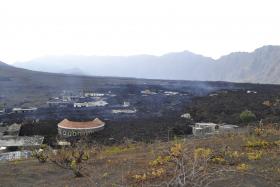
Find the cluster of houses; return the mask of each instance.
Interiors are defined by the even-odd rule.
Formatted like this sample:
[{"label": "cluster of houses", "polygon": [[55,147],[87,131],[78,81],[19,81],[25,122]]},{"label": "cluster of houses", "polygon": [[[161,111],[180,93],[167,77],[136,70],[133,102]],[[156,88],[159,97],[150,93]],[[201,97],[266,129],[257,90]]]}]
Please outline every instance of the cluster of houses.
[{"label": "cluster of houses", "polygon": [[166,91],[160,90],[159,92],[155,92],[148,89],[144,90],[143,89],[140,93],[143,95],[141,96],[147,96],[151,95],[162,94],[166,96],[174,96],[179,94],[182,95],[188,95],[188,94],[176,92],[174,91]]},{"label": "cluster of houses", "polygon": [[[99,107],[103,107],[109,105],[109,104],[106,100],[107,97],[112,97],[116,96],[109,91],[108,93],[87,92],[73,96],[68,96],[64,95],[61,98],[57,97],[53,98],[49,101],[47,103],[49,107],[67,107],[82,108]],[[131,114],[136,113],[137,110],[135,108],[131,108],[131,106],[130,102],[124,100],[123,105],[117,105],[111,106],[112,110],[111,111],[112,114]],[[151,94],[156,94],[148,90],[144,91],[140,93]]]},{"label": "cluster of houses", "polygon": [[31,152],[30,149],[40,147],[43,142],[44,138],[43,136],[20,136],[20,130],[22,126],[21,124],[14,123],[14,124],[7,126],[3,126],[3,124],[1,124],[0,129],[0,161],[15,160],[20,159],[27,158],[31,156]]},{"label": "cluster of houses", "polygon": [[111,96],[115,96],[110,93],[110,92],[105,94],[105,93],[88,92],[84,92],[76,95],[63,95],[60,97],[55,97],[48,101],[47,100],[47,105],[50,107],[72,107],[76,108],[89,107],[100,107],[105,106],[108,104],[105,100],[105,97]]}]

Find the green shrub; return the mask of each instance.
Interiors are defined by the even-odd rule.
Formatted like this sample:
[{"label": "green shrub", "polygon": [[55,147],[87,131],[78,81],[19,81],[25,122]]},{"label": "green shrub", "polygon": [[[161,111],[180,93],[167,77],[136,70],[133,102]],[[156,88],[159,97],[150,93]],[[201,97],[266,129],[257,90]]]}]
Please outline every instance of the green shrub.
[{"label": "green shrub", "polygon": [[34,149],[32,152],[32,157],[38,159],[38,160],[40,163],[44,163],[47,162],[47,161],[49,157],[48,152],[49,154],[49,149],[47,145],[43,144],[44,145],[41,145],[40,149]]},{"label": "green shrub", "polygon": [[252,112],[248,110],[243,111],[240,115],[240,118],[242,122],[247,123],[254,121],[256,119],[256,115]]}]

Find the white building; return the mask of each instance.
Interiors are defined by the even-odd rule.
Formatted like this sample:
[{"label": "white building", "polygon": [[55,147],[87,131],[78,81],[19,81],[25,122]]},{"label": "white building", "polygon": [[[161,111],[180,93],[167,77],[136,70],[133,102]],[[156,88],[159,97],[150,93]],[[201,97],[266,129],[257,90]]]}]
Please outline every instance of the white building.
[{"label": "white building", "polygon": [[196,137],[197,136],[213,133],[218,129],[218,124],[212,123],[196,123],[194,127],[193,128],[193,133]]},{"label": "white building", "polygon": [[106,106],[108,103],[106,101],[102,100],[99,101],[91,102],[75,103],[74,104],[73,106],[76,108],[89,107],[95,107]]},{"label": "white building", "polygon": [[33,107],[29,107],[31,108],[14,108],[11,110],[15,113],[22,113],[33,112],[37,110],[37,108]]},{"label": "white building", "polygon": [[130,102],[124,101],[123,106],[124,107],[129,107],[130,106]]},{"label": "white building", "polygon": [[257,91],[249,90],[247,90],[246,93],[249,94],[257,94]]},{"label": "white building", "polygon": [[112,113],[117,114],[121,113],[126,114],[132,114],[137,112],[137,110],[135,109],[132,110],[128,109],[116,109],[112,110]]},{"label": "white building", "polygon": [[169,91],[165,91],[164,94],[168,96],[173,96],[178,94],[178,92]]},{"label": "white building", "polygon": [[192,119],[192,118],[190,113],[184,113],[186,114],[182,114],[181,117],[182,118],[188,119]]},{"label": "white building", "polygon": [[224,133],[229,132],[236,132],[238,130],[239,126],[235,125],[230,125],[226,124],[228,125],[223,125],[219,126],[219,131],[222,132],[226,132]]},{"label": "white building", "polygon": [[22,150],[24,151],[16,151],[4,153],[0,154],[0,161],[9,161],[22,159],[26,159],[30,157],[31,157],[32,153],[33,152],[26,150]]},{"label": "white building", "polygon": [[221,125],[213,123],[196,123],[194,127],[193,128],[193,135],[196,136],[200,136],[209,134],[226,133],[232,132],[236,132],[238,128],[238,126],[234,125]]},{"label": "white building", "polygon": [[140,94],[149,95],[155,95],[156,93],[157,92],[153,92],[149,90],[144,90],[140,92],[142,93]]},{"label": "white building", "polygon": [[104,93],[99,93],[91,92],[87,92],[83,94],[85,95],[83,96],[88,97],[101,97],[105,95]]}]

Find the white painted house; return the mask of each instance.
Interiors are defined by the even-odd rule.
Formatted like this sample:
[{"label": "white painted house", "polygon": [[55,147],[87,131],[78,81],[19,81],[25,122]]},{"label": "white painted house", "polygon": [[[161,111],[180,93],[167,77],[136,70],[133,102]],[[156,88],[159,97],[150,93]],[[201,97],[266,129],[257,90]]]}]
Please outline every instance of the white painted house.
[{"label": "white painted house", "polygon": [[106,94],[102,93],[88,92],[84,93],[84,96],[87,97],[102,97]]},{"label": "white painted house", "polygon": [[89,107],[98,107],[105,106],[109,103],[105,102],[107,101],[101,100],[100,101],[90,102],[75,103],[74,104],[73,106],[76,108]]},{"label": "white painted house", "polygon": [[236,132],[239,127],[236,125],[223,124],[207,123],[196,123],[194,127],[193,125],[192,131],[193,129],[193,135],[196,136],[201,136],[209,134],[227,133],[232,132]]}]

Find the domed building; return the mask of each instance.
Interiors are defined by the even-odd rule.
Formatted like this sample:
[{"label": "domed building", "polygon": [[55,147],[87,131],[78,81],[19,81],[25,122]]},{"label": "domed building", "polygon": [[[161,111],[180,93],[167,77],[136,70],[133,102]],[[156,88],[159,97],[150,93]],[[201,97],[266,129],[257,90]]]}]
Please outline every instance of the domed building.
[{"label": "domed building", "polygon": [[81,136],[85,136],[93,134],[93,133],[104,129],[105,124],[106,123],[97,118],[93,120],[85,122],[78,122],[70,121],[67,119],[65,119],[59,123],[58,124],[58,134],[63,137]]}]

